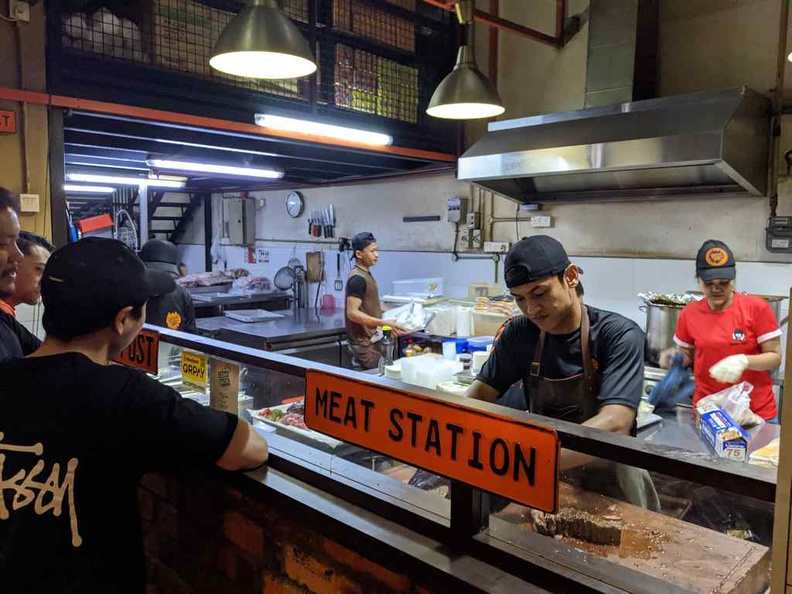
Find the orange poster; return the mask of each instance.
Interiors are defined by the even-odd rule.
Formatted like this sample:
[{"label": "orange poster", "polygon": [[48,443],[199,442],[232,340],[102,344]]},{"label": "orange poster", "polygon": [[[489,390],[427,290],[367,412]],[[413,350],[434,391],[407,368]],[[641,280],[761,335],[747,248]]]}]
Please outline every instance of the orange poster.
[{"label": "orange poster", "polygon": [[0,110],[0,132],[5,133],[15,133],[17,129],[16,124],[16,113],[12,111]]},{"label": "orange poster", "polygon": [[558,507],[559,441],[554,429],[467,407],[447,401],[372,385],[338,376],[309,370],[306,376],[305,420],[308,427],[326,435],[372,450],[454,480],[460,481],[542,511],[556,513]]},{"label": "orange poster", "polygon": [[158,374],[159,332],[143,329],[132,342],[114,361],[125,365],[142,369],[153,374]]}]

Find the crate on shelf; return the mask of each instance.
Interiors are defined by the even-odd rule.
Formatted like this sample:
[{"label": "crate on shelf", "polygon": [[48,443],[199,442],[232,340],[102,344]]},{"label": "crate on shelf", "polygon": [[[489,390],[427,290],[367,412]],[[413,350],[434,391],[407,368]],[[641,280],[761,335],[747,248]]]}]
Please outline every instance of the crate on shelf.
[{"label": "crate on shelf", "polygon": [[[334,29],[356,35],[378,43],[411,52],[415,51],[416,24],[409,20],[392,14],[386,10],[367,3],[363,0],[333,0],[332,12]],[[392,2],[392,4],[408,8],[411,3],[403,2],[407,6],[402,6],[402,2]],[[411,11],[415,8],[413,0]]]},{"label": "crate on shelf", "polygon": [[419,77],[416,69],[361,50],[355,50],[342,44],[336,44],[336,56],[334,90],[335,105],[361,112],[374,114],[411,123],[417,122],[418,117]]}]

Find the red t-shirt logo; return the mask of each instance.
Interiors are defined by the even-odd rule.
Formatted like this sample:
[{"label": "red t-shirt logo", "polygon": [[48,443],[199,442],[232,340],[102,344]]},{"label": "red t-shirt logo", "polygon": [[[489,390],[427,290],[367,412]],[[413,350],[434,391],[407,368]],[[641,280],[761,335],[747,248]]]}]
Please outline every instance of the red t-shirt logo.
[{"label": "red t-shirt logo", "polygon": [[735,329],[733,333],[733,338],[735,341],[742,342],[745,340],[746,336],[745,332],[743,330],[739,329]]}]

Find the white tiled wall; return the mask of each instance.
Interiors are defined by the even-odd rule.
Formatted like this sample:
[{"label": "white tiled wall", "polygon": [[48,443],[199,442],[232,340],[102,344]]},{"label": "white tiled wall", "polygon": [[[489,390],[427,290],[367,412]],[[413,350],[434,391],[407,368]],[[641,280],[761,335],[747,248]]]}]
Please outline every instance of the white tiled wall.
[{"label": "white tiled wall", "polygon": [[44,331],[41,322],[41,317],[43,313],[43,307],[40,303],[36,306],[20,305],[16,307],[17,319],[22,324],[35,335],[42,339],[44,338]]}]

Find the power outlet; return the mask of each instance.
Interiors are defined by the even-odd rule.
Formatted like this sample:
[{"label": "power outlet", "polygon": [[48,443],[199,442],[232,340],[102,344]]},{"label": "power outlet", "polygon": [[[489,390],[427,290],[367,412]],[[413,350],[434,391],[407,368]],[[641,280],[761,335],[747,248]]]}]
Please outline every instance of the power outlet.
[{"label": "power outlet", "polygon": [[510,246],[509,242],[502,241],[492,241],[490,242],[485,242],[483,247],[483,251],[487,253],[493,253],[504,254],[508,252]]},{"label": "power outlet", "polygon": [[38,194],[20,194],[21,210],[22,213],[36,213],[40,212],[40,202]]},{"label": "power outlet", "polygon": [[30,22],[30,6],[26,2],[19,0],[9,0],[9,17],[17,21],[24,22]]},{"label": "power outlet", "polygon": [[536,228],[548,228],[552,227],[552,216],[532,216],[530,220],[531,227]]}]

